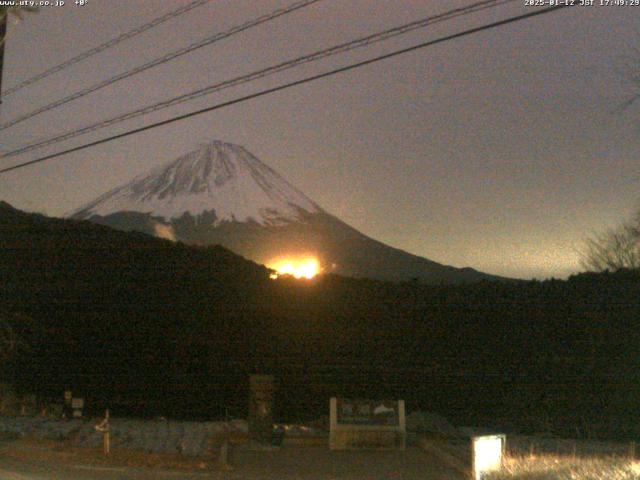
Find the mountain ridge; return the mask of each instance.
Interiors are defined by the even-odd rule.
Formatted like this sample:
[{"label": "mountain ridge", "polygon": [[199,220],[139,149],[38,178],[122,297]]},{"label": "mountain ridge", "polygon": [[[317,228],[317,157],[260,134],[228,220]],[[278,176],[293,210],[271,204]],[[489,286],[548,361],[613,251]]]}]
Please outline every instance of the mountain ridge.
[{"label": "mountain ridge", "polygon": [[168,222],[187,213],[196,217],[207,212],[207,205],[215,205],[216,213],[215,226],[224,221],[255,222],[266,225],[298,220],[299,210],[311,213],[322,212],[320,207],[241,146],[218,141],[214,141],[135,178],[131,181],[102,195],[95,200],[68,215],[74,218],[86,219],[93,215],[105,216],[122,211],[140,211],[162,219]]},{"label": "mountain ridge", "polygon": [[398,281],[414,279],[428,283],[454,283],[509,279],[479,272],[469,267],[455,268],[394,248],[365,235],[329,213],[243,147],[216,140],[146,173],[119,187],[110,191],[72,213],[71,218],[84,219],[123,230],[137,230],[153,235],[198,245],[219,244],[258,263],[269,265],[278,258],[308,256],[318,258],[324,272],[362,278]]}]

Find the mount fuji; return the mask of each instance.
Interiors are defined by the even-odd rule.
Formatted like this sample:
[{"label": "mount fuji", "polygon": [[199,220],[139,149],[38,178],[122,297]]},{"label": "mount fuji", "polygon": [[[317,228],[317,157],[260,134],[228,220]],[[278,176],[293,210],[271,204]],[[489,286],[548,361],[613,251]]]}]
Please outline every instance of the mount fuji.
[{"label": "mount fuji", "polygon": [[70,218],[83,219],[122,230],[138,231],[190,244],[205,245],[219,244],[250,259],[268,266],[274,259],[309,256],[317,259],[324,272],[356,277],[398,281],[414,279],[427,283],[459,283],[502,279],[470,268],[456,268],[443,265],[389,246],[368,237],[327,212],[240,145],[214,141],[134,179],[128,183],[110,191],[70,214]]}]

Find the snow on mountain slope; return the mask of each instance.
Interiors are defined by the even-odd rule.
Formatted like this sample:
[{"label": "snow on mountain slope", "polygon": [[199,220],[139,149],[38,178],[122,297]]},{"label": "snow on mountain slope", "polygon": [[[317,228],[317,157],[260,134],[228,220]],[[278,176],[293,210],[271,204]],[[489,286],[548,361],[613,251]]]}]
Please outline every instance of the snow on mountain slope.
[{"label": "snow on mountain slope", "polygon": [[454,283],[497,278],[469,268],[460,269],[438,263],[389,246],[365,235],[324,210],[242,147],[218,141],[214,141],[101,196],[72,214],[71,218],[84,219],[120,230],[140,232],[192,245],[221,245],[253,261],[272,266],[281,260],[289,262],[311,258],[318,262],[322,271],[355,277],[399,281],[414,279],[431,283]]},{"label": "snow on mountain slope", "polygon": [[196,218],[206,212],[215,211],[214,226],[224,222],[254,222],[266,226],[276,226],[299,220],[303,214],[322,213],[320,207],[241,146],[215,141],[136,178],[132,181],[105,194],[70,215],[76,218],[89,218],[96,215],[104,217],[119,212],[137,212],[163,218],[166,222],[179,218],[187,213]]}]

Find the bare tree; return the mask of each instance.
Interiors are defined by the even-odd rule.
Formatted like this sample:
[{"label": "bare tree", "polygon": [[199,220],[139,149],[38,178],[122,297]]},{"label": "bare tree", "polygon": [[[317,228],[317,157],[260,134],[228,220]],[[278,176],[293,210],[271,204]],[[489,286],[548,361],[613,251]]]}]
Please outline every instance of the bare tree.
[{"label": "bare tree", "polygon": [[638,209],[634,217],[629,221],[623,223],[619,226],[594,235],[586,240],[583,248],[580,252],[582,266],[586,269],[592,271],[603,271],[607,270],[614,271],[622,269],[640,269],[640,209]]}]

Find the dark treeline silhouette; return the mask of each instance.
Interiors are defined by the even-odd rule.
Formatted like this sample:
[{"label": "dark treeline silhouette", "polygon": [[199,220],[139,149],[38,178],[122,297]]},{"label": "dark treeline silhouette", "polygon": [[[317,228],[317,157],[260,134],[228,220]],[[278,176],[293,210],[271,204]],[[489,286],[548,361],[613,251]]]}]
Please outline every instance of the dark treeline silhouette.
[{"label": "dark treeline silhouette", "polygon": [[270,280],[268,270],[219,247],[190,247],[136,233],[121,232],[85,222],[54,219],[21,212],[0,203],[0,308],[34,320],[13,326],[26,345],[5,368],[5,378],[21,390],[59,399],[66,387],[85,397],[95,412],[108,405],[116,414],[189,418],[217,418],[227,410],[236,417],[246,414],[248,374],[273,373],[277,378],[276,415],[280,420],[306,420],[327,414],[330,395],[404,398],[410,410],[419,408],[441,413],[457,424],[491,426],[519,432],[544,432],[561,435],[630,438],[640,433],[639,411],[640,397],[640,274],[636,271],[576,275],[565,281],[554,280],[511,283],[484,282],[454,286],[425,286],[416,282],[396,283],[352,279],[328,275],[310,281]]}]

